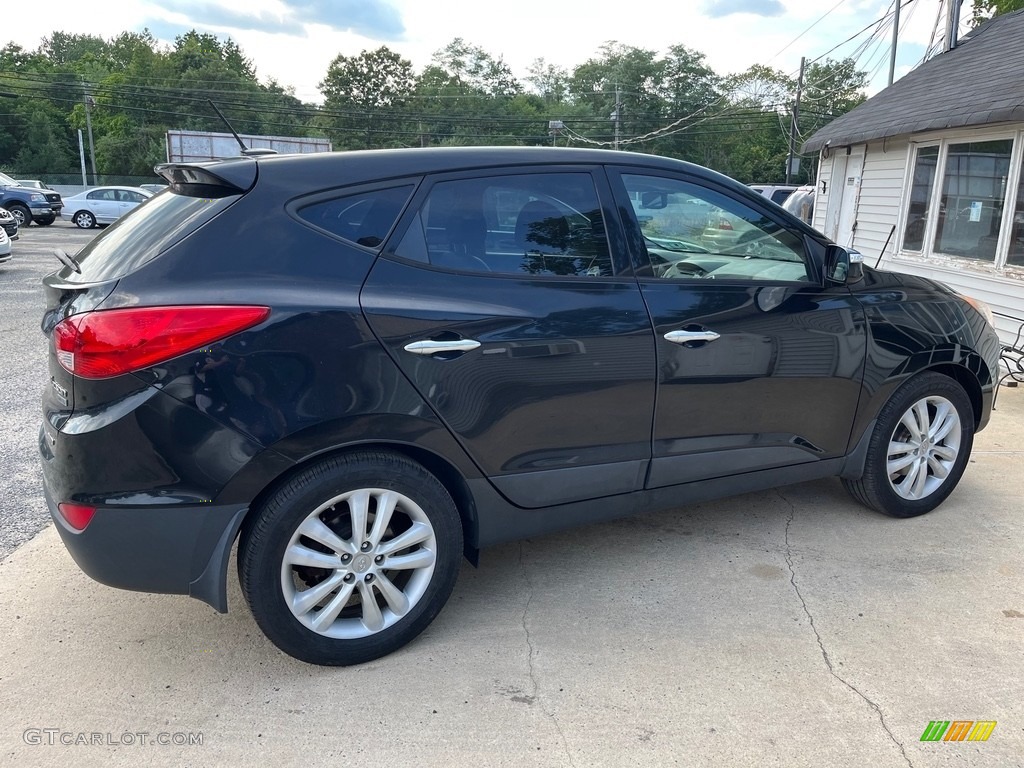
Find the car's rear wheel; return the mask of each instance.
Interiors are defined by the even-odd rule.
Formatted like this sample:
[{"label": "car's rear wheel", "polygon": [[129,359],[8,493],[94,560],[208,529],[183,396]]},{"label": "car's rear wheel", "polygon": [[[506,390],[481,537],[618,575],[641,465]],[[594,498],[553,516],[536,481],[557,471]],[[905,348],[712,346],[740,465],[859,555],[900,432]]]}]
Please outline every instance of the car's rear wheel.
[{"label": "car's rear wheel", "polygon": [[54,218],[48,218],[44,219],[35,219],[35,223],[40,226],[48,226],[52,224],[55,220]]},{"label": "car's rear wheel", "polygon": [[11,204],[8,210],[17,221],[20,228],[28,227],[32,221],[31,213],[28,208],[20,204]]},{"label": "car's rear wheel", "polygon": [[89,211],[80,211],[75,214],[72,220],[79,228],[90,229],[96,225],[96,219]]},{"label": "car's rear wheel", "polygon": [[314,664],[347,665],[369,661],[399,649],[423,631],[444,606],[454,586],[462,552],[462,526],[454,502],[442,484],[423,467],[401,456],[380,452],[362,452],[323,460],[305,469],[272,494],[254,513],[253,521],[244,529],[238,556],[240,583],[257,623],[272,642],[291,656]]},{"label": "car's rear wheel", "polygon": [[916,376],[900,387],[881,411],[869,444],[864,475],[858,480],[844,480],[844,484],[857,501],[890,516],[905,518],[924,514],[934,509],[946,499],[961,479],[972,449],[975,424],[971,403],[962,386],[954,380],[938,373],[926,372]]}]

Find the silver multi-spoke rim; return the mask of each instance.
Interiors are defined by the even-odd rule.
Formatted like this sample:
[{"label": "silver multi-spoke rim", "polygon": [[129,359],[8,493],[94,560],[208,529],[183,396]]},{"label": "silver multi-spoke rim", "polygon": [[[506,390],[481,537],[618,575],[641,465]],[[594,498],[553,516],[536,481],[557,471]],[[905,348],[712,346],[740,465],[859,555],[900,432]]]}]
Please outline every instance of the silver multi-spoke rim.
[{"label": "silver multi-spoke rim", "polygon": [[337,496],[310,513],[296,529],[285,550],[281,567],[282,594],[293,616],[307,628],[321,635],[339,639],[354,639],[373,635],[395,624],[412,610],[427,590],[435,568],[437,548],[433,527],[424,511],[411,499],[392,490],[366,487]]},{"label": "silver multi-spoke rim", "polygon": [[903,414],[890,439],[887,454],[887,472],[891,486],[900,497],[914,501],[922,499],[938,490],[949,476],[960,452],[961,442],[961,421],[956,407],[948,400],[939,396],[930,396],[918,400]]}]

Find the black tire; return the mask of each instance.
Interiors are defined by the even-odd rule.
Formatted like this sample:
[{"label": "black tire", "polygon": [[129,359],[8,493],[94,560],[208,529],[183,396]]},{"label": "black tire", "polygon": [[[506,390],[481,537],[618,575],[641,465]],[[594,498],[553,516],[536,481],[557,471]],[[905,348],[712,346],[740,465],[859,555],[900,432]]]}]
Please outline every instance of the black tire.
[{"label": "black tire", "polygon": [[35,222],[38,226],[48,226],[54,223],[55,219],[53,217],[48,219],[36,219]]},{"label": "black tire", "polygon": [[[937,373],[925,372],[911,378],[899,388],[881,410],[869,443],[864,474],[859,480],[843,480],[843,484],[857,502],[897,519],[913,517],[932,511],[952,493],[962,476],[970,457],[975,429],[973,409],[969,398],[962,386],[955,380]],[[940,439],[917,441],[904,421],[904,415],[914,424],[921,424],[914,417],[914,408],[923,406],[927,419],[936,418],[934,434],[940,434],[946,425],[956,422]],[[895,456],[893,467],[904,464],[890,475],[889,460]],[[943,416],[938,409],[945,409]]]},{"label": "black tire", "polygon": [[18,222],[20,228],[26,228],[32,223],[32,216],[30,210],[22,204],[14,203],[7,208],[12,215]]},{"label": "black tire", "polygon": [[96,221],[95,216],[88,211],[78,211],[72,218],[73,223],[80,228],[85,229],[89,229],[96,226]]},{"label": "black tire", "polygon": [[[237,556],[241,589],[260,628],[279,649],[296,658],[313,664],[343,666],[367,662],[395,651],[410,642],[428,626],[448,600],[457,578],[463,547],[462,524],[455,504],[443,485],[420,465],[400,455],[377,451],[366,451],[325,459],[304,469],[272,494],[250,517],[243,529]],[[383,499],[397,499],[386,528],[375,537],[375,521]],[[353,521],[358,495],[366,493],[363,536],[355,535]],[[428,558],[434,554],[430,567],[405,565],[396,570],[387,568],[389,562]],[[333,561],[327,568],[285,561],[287,557]],[[416,543],[385,552],[388,546],[403,537]],[[299,528],[329,540],[336,535],[333,546],[299,532]],[[366,594],[373,596],[375,611],[367,611],[363,601]],[[431,537],[417,540],[429,528]],[[324,627],[313,626],[322,619]]]}]

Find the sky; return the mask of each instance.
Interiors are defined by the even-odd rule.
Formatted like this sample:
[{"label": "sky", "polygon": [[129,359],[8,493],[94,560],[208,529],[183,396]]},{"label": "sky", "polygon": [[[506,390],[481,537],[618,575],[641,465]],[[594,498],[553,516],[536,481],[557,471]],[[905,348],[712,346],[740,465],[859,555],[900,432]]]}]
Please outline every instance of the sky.
[{"label": "sky", "polygon": [[[562,1],[520,0],[509,4],[460,0],[275,0],[111,0],[47,0],[44,12],[9,13],[0,32],[0,42],[14,42],[32,50],[52,31],[93,34],[108,38],[121,32],[148,29],[159,41],[171,44],[176,36],[193,28],[235,40],[252,61],[261,80],[274,79],[305,101],[322,102],[317,85],[338,53],[351,57],[386,44],[422,69],[436,52],[458,36],[503,59],[522,80],[537,57],[569,69],[597,55],[601,44],[611,41],[661,52],[678,43],[705,54],[707,62],[718,74],[741,72],[753,64],[766,64],[796,76],[802,55],[814,60],[887,13],[891,0],[648,0],[643,3],[624,3],[619,0]],[[940,0],[914,0],[903,9],[896,73],[897,78],[919,63],[931,38]],[[869,94],[887,85],[890,34],[863,52],[859,67],[874,73]],[[867,33],[829,54],[834,57],[853,54]],[[971,2],[967,0],[962,15],[969,17]]]}]

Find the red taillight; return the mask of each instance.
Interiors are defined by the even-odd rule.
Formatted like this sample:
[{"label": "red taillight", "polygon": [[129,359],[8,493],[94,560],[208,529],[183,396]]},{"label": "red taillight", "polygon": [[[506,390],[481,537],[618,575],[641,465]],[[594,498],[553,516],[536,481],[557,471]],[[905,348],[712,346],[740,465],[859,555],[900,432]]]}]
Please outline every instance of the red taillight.
[{"label": "red taillight", "polygon": [[720,219],[718,226],[718,230],[725,230],[732,231],[734,228],[728,220],[724,219]]},{"label": "red taillight", "polygon": [[96,507],[67,502],[58,504],[58,509],[61,515],[70,526],[78,531],[84,530],[90,523],[96,511]]},{"label": "red taillight", "polygon": [[53,337],[58,361],[69,373],[86,378],[107,378],[138,370],[202,347],[262,322],[270,313],[269,308],[256,306],[173,306],[119,309],[83,313],[65,319],[54,328]]}]

